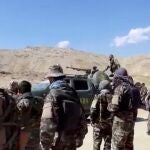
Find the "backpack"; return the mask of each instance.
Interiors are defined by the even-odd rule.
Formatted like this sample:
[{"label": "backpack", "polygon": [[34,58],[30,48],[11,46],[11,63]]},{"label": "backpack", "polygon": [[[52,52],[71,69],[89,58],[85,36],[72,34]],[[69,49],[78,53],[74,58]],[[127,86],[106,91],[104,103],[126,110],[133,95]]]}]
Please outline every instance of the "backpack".
[{"label": "backpack", "polygon": [[62,100],[62,110],[60,120],[61,118],[60,124],[60,128],[64,131],[72,131],[77,129],[79,125],[80,119],[82,112],[82,110],[80,104],[74,101],[68,100],[70,99],[64,99],[66,100]]},{"label": "backpack", "polygon": [[33,110],[40,114],[41,114],[41,112],[43,108],[44,101],[43,98],[36,96],[33,97],[32,106]]},{"label": "backpack", "polygon": [[58,115],[59,121],[58,126],[58,130],[63,131],[73,131],[78,129],[80,125],[79,126],[81,119],[85,113],[84,114],[84,110],[82,106],[75,90],[70,87],[65,88],[61,87],[63,88],[55,89],[51,89],[50,91],[51,95],[54,95],[51,97],[55,97],[56,100],[58,105],[59,109],[54,107],[54,109],[58,110]]},{"label": "backpack", "polygon": [[[53,117],[54,121],[56,118],[57,126],[57,131],[58,133],[62,133],[64,139],[62,140],[65,140],[65,135],[69,134],[70,135],[76,136],[76,147],[80,147],[83,143],[83,140],[88,131],[87,126],[85,114],[84,110],[80,102],[80,100],[75,90],[69,86],[67,85],[69,84],[65,85],[59,86],[59,88],[51,88],[49,95],[51,97],[49,100],[49,102],[52,108],[52,112],[51,115],[53,115],[54,119]],[[59,136],[55,139],[59,139],[60,138]],[[54,143],[56,143],[55,141]],[[46,115],[46,112],[45,113]]]},{"label": "backpack", "polygon": [[138,90],[134,85],[128,84],[125,83],[124,85],[123,83],[124,93],[121,97],[120,101],[119,102],[119,110],[122,111],[128,111],[133,109],[137,109],[139,105],[140,98],[140,94]]},{"label": "backpack", "polygon": [[31,111],[31,115],[35,118],[40,119],[41,117],[43,106],[44,102],[43,98],[36,96],[34,96],[31,102],[31,107],[32,107]]},{"label": "backpack", "polygon": [[104,91],[105,92],[101,92],[99,95],[99,121],[101,122],[105,121],[110,120],[111,116],[111,114],[108,110],[108,104],[111,100],[112,99],[112,95],[111,94]]},{"label": "backpack", "polygon": [[83,140],[88,131],[86,119],[84,110],[81,104],[75,101],[69,100],[71,99],[66,99],[62,100],[62,110],[60,119],[61,119],[59,126],[60,131],[62,131],[66,133],[76,135],[76,147],[78,147],[82,146],[83,142]]}]

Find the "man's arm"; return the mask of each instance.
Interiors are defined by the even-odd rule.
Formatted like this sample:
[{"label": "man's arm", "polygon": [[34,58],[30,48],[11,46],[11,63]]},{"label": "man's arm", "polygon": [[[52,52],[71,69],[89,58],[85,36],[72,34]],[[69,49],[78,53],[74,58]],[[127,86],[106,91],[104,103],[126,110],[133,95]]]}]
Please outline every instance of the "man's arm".
[{"label": "man's arm", "polygon": [[120,86],[119,86],[115,89],[114,94],[115,95],[113,95],[111,103],[108,104],[108,109],[110,112],[114,112],[114,113],[118,111],[119,107],[119,103],[121,96],[123,92],[123,88]]},{"label": "man's arm", "polygon": [[41,119],[40,132],[40,142],[42,150],[48,150],[52,147],[54,140],[53,140],[57,129],[58,119],[57,108],[58,110],[57,103],[58,102],[56,102],[54,97],[49,93],[45,100],[44,106],[43,107],[43,111]]},{"label": "man's arm", "polygon": [[150,111],[150,92],[149,92],[146,97],[145,100],[146,110]]},{"label": "man's arm", "polygon": [[94,100],[92,102],[90,110],[90,116],[91,122],[92,124],[96,123],[96,121],[99,116],[99,107],[98,109],[99,101],[99,97],[97,94],[94,98]]},{"label": "man's arm", "polygon": [[103,71],[103,72],[107,71],[110,67],[109,64]]}]

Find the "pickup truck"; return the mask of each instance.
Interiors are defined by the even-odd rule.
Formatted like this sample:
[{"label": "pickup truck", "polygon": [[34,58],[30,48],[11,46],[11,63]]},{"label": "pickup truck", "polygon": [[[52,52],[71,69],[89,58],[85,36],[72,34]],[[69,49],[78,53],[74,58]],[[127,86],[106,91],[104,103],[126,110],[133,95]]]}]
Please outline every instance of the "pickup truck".
[{"label": "pickup truck", "polygon": [[[94,86],[90,80],[85,77],[81,75],[67,75],[65,79],[68,84],[73,88],[75,89],[78,94],[78,95],[80,99],[80,101],[83,106],[85,110],[86,115],[87,117],[90,113],[90,107],[92,102],[94,98],[95,90]],[[42,81],[38,83],[33,84],[32,87],[32,91],[33,95],[42,97],[45,98],[49,91],[49,85],[50,85],[48,80],[44,80],[46,81]]]}]

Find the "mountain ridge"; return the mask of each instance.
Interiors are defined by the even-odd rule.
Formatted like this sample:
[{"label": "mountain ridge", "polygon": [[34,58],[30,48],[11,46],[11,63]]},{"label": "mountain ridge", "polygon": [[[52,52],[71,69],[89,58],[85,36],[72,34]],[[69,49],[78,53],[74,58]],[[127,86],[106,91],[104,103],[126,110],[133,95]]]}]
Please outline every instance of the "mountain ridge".
[{"label": "mountain ridge", "polygon": [[[5,85],[4,81],[7,82],[13,79],[18,80],[26,79],[31,81],[32,82],[38,81],[43,79],[50,65],[57,64],[61,64],[64,69],[65,74],[66,73],[74,73],[78,74],[81,72],[77,72],[73,70],[65,68],[68,66],[71,67],[87,68],[85,69],[92,68],[95,64],[100,70],[104,70],[109,63],[108,58],[108,56],[97,54],[92,54],[91,52],[87,52],[79,50],[71,49],[66,49],[47,47],[27,47],[25,48],[12,50],[6,49],[0,49],[0,62],[1,82],[0,80],[1,85]],[[129,72],[135,79],[137,81],[146,82],[146,84],[150,85],[150,55],[140,55],[142,56],[128,57],[127,58],[119,57],[117,58],[122,67],[126,67]],[[9,74],[4,74],[7,73]]]}]

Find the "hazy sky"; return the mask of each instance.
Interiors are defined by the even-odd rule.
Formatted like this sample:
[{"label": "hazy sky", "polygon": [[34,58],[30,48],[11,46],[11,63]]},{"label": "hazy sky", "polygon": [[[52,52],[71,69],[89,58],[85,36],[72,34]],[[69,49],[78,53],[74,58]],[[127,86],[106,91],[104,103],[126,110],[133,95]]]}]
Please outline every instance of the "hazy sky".
[{"label": "hazy sky", "polygon": [[52,46],[63,47],[71,47],[71,48],[89,51],[93,51],[94,53],[107,54],[112,53],[123,56],[138,55],[136,54],[150,53],[150,0],[0,0],[0,48],[23,48],[27,46],[47,46],[54,47]]}]

